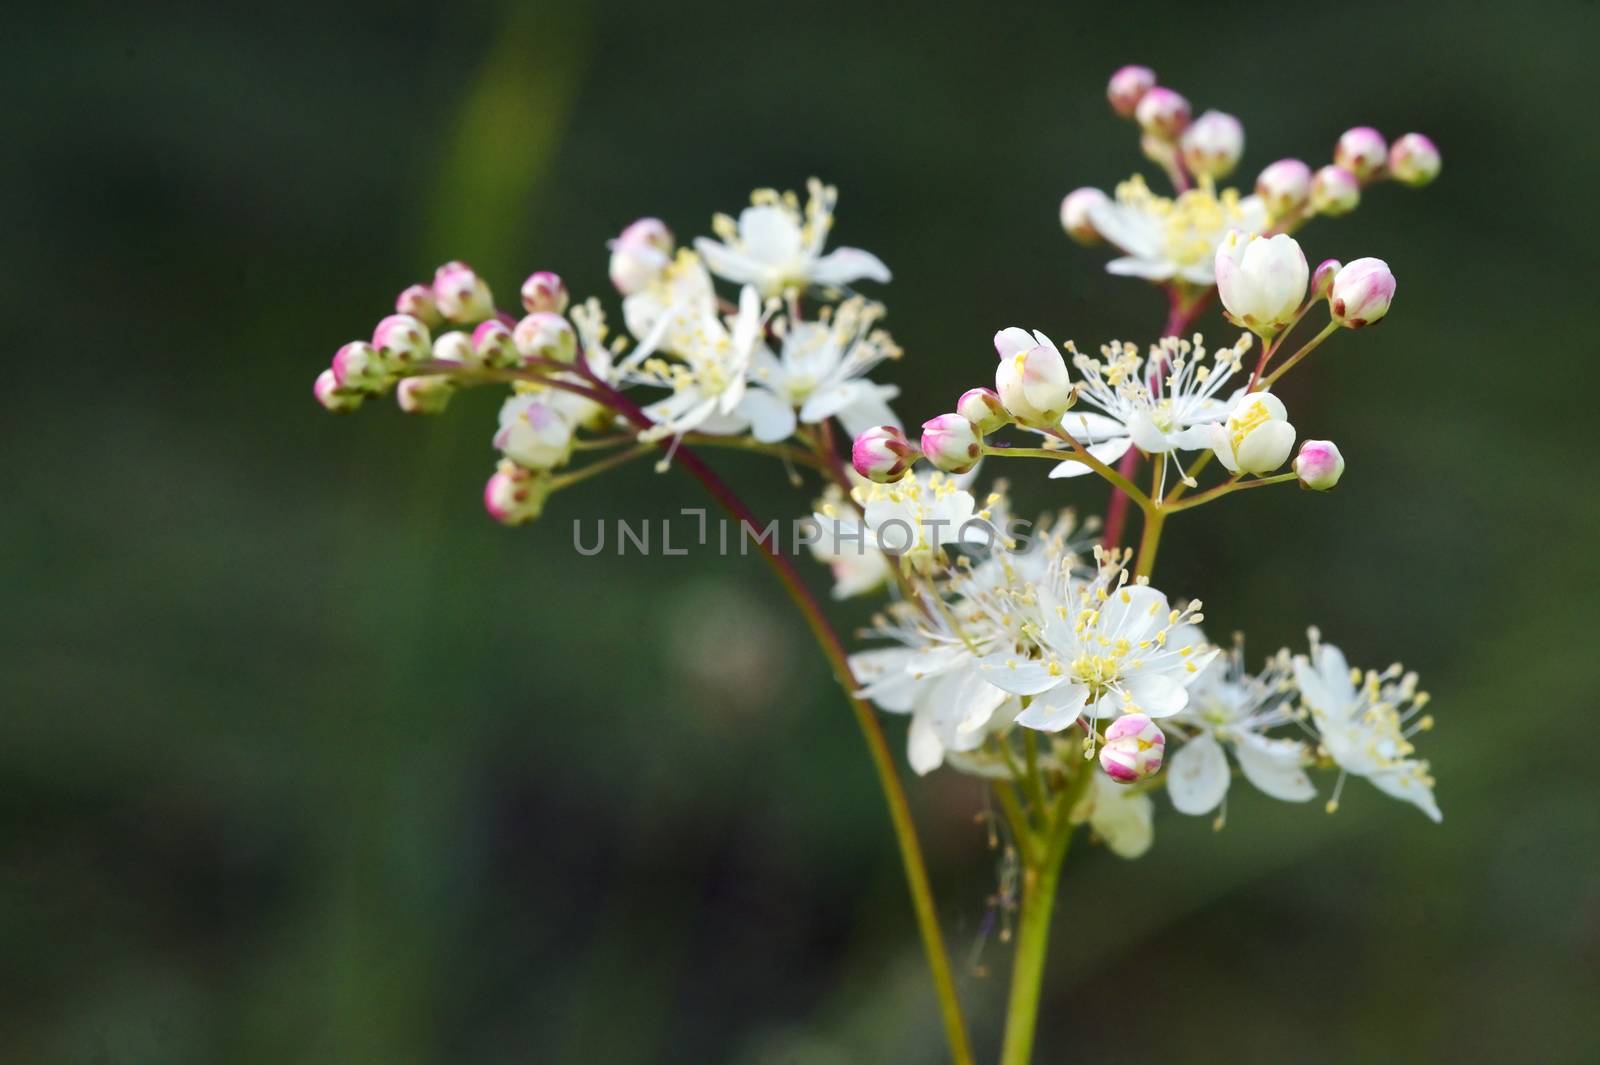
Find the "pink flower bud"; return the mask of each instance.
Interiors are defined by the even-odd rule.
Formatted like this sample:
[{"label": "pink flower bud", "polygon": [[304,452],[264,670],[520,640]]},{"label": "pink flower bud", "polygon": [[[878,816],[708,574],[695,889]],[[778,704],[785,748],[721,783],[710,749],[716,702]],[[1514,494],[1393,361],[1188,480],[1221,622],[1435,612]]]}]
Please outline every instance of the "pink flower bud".
[{"label": "pink flower bud", "polygon": [[1144,93],[1136,108],[1135,113],[1138,123],[1146,133],[1168,140],[1175,139],[1189,125],[1191,110],[1188,101],[1176,91],[1156,85]]},{"label": "pink flower bud", "polygon": [[1335,149],[1334,164],[1364,181],[1375,177],[1384,166],[1388,155],[1388,146],[1380,133],[1371,127],[1363,126],[1349,129],[1340,136]]},{"label": "pink flower bud", "polygon": [[1336,486],[1345,468],[1345,463],[1336,445],[1330,441],[1316,440],[1305,440],[1302,445],[1292,465],[1302,487],[1313,490],[1326,491]]},{"label": "pink flower bud", "polygon": [[474,362],[491,367],[505,367],[515,365],[519,359],[511,330],[498,318],[491,318],[481,323],[472,331],[471,344]]},{"label": "pink flower bud", "polygon": [[526,470],[507,460],[502,460],[485,485],[484,494],[485,508],[493,519],[508,526],[519,525],[538,517],[550,490],[547,478]]},{"label": "pink flower bud", "polygon": [[397,297],[395,307],[397,313],[410,315],[421,321],[431,329],[436,328],[442,321],[435,299],[433,289],[429,286],[421,284],[414,284],[402,291]]},{"label": "pink flower bud", "polygon": [[1257,178],[1255,189],[1274,218],[1283,218],[1298,211],[1306,205],[1310,198],[1312,185],[1312,173],[1308,165],[1298,159],[1288,158],[1273,163],[1266,167]]},{"label": "pink flower bud", "polygon": [[1099,205],[1109,203],[1107,195],[1097,188],[1085,187],[1073,191],[1064,198],[1060,207],[1060,221],[1067,235],[1077,243],[1088,246],[1099,243],[1101,238],[1090,219],[1090,212]]},{"label": "pink flower bud", "polygon": [[1108,726],[1105,732],[1105,741],[1099,751],[1099,761],[1106,774],[1119,783],[1132,783],[1151,777],[1161,768],[1164,758],[1165,736],[1159,727],[1145,714],[1134,713],[1120,716]]},{"label": "pink flower bud", "polygon": [[1436,178],[1441,168],[1441,157],[1439,151],[1431,139],[1421,133],[1407,133],[1395,141],[1389,152],[1388,164],[1391,175],[1397,180],[1409,186],[1418,187],[1428,184]]},{"label": "pink flower bud", "polygon": [[549,271],[538,271],[528,276],[521,289],[521,297],[523,305],[528,312],[546,311],[563,314],[569,304],[569,295],[563,279],[557,274]]},{"label": "pink flower bud", "polygon": [[519,321],[512,335],[517,353],[524,359],[543,358],[565,363],[574,362],[577,350],[577,338],[572,326],[564,317],[553,312],[544,311],[531,314]]},{"label": "pink flower bud", "polygon": [[314,395],[318,403],[331,413],[344,413],[353,411],[360,406],[364,398],[361,392],[342,390],[331,368],[321,372],[314,382]]},{"label": "pink flower bud", "polygon": [[899,480],[907,471],[916,458],[916,451],[900,428],[885,425],[866,430],[855,439],[852,449],[852,465],[859,474],[875,482],[890,483]]},{"label": "pink flower bud", "polygon": [[1396,281],[1387,263],[1380,259],[1365,256],[1346,265],[1335,275],[1328,298],[1330,310],[1334,319],[1347,328],[1359,328],[1382,319],[1388,311],[1396,290]]},{"label": "pink flower bud", "polygon": [[1312,274],[1311,287],[1312,298],[1317,299],[1326,298],[1331,290],[1334,277],[1343,266],[1339,260],[1330,258],[1320,263]]},{"label": "pink flower bud", "polygon": [[442,375],[421,375],[402,379],[396,389],[397,404],[403,412],[410,414],[431,414],[443,412],[455,388],[449,376]]},{"label": "pink flower bud", "polygon": [[637,293],[649,285],[670,264],[674,243],[673,234],[660,219],[645,217],[632,222],[611,244],[609,275],[613,284],[621,295],[626,296]]},{"label": "pink flower bud", "polygon": [[333,357],[330,369],[340,389],[355,392],[383,387],[390,379],[383,359],[372,345],[361,341],[344,344]]},{"label": "pink flower bud", "polygon": [[1107,88],[1107,98],[1115,112],[1124,117],[1133,117],[1137,107],[1144,95],[1156,85],[1156,75],[1150,68],[1138,65],[1127,65],[1117,70],[1110,78]]},{"label": "pink flower bud", "polygon": [[1310,195],[1310,203],[1316,213],[1329,216],[1343,215],[1356,208],[1360,200],[1360,182],[1354,174],[1336,165],[1327,165],[1318,170],[1313,179]]},{"label": "pink flower bud", "polygon": [[968,390],[959,399],[956,408],[957,412],[971,422],[980,434],[988,434],[1008,424],[1011,420],[998,394],[993,390],[981,387]]},{"label": "pink flower bud", "polygon": [[1233,171],[1243,153],[1245,138],[1243,126],[1235,116],[1215,110],[1207,110],[1183,132],[1180,145],[1184,163],[1193,174],[1215,178],[1225,177]]},{"label": "pink flower bud", "polygon": [[491,316],[494,312],[493,298],[488,285],[465,262],[453,261],[437,268],[433,285],[434,295],[440,313],[445,319],[462,324],[475,323]]},{"label": "pink flower bud", "polygon": [[411,365],[430,358],[432,345],[428,328],[418,319],[410,315],[396,314],[381,319],[374,331],[371,343],[390,369]]},{"label": "pink flower bud", "polygon": [[979,434],[973,423],[959,413],[950,413],[938,416],[923,423],[921,449],[924,457],[941,470],[951,473],[963,473],[973,468],[981,456],[982,447]]},{"label": "pink flower bud", "polygon": [[434,361],[452,363],[464,366],[478,365],[478,360],[470,338],[464,331],[454,330],[440,335],[434,341],[432,355]]}]

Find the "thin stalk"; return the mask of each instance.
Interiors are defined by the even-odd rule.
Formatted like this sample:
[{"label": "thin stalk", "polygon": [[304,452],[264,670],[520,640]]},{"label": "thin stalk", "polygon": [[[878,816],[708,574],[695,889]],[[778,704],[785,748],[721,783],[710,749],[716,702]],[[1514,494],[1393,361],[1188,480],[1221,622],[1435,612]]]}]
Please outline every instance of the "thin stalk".
[{"label": "thin stalk", "polygon": [[1179,502],[1170,502],[1162,508],[1163,515],[1179,512],[1235,492],[1297,480],[1298,475],[1293,471],[1266,477],[1254,478],[1250,480],[1241,480],[1236,477],[1194,496]]},{"label": "thin stalk", "polygon": [[1291,356],[1273,372],[1260,380],[1259,390],[1266,390],[1341,327],[1336,321],[1330,321],[1327,326]]},{"label": "thin stalk", "polygon": [[1155,508],[1146,511],[1144,524],[1133,573],[1134,578],[1143,577],[1147,578],[1152,575],[1165,521],[1169,511],[1166,509]]}]

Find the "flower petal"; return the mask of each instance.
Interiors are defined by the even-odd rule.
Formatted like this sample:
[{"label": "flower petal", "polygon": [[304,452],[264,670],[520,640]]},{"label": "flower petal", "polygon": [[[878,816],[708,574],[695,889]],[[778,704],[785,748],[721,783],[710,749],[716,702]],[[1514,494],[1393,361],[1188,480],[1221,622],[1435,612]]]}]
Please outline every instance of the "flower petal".
[{"label": "flower petal", "polygon": [[1170,759],[1167,770],[1167,790],[1175,808],[1181,813],[1196,816],[1208,813],[1220,804],[1229,787],[1229,767],[1222,746],[1208,733],[1202,733],[1184,744]]}]

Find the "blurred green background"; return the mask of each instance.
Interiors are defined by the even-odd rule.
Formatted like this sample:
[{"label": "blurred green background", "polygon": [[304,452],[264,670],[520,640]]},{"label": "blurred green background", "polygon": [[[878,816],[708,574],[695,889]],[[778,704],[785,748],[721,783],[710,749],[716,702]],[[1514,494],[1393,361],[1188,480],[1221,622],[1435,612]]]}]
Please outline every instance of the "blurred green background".
[{"label": "blurred green background", "polygon": [[[13,383],[0,425],[8,491],[0,516],[0,1061],[34,1063],[928,1063],[944,1059],[887,822],[853,724],[782,594],[756,559],[580,559],[570,547],[574,517],[664,517],[699,501],[689,479],[638,465],[557,498],[541,524],[508,532],[481,513],[495,400],[464,395],[442,419],[406,419],[383,404],[331,419],[310,401],[310,381],[339,343],[365,333],[398,290],[450,256],[473,261],[508,303],[530,269],[559,269],[577,293],[606,295],[604,239],[648,212],[690,237],[760,184],[797,188],[813,173],[841,186],[838,240],[882,254],[907,420],[931,416],[990,373],[992,331],[1020,323],[1083,342],[1154,336],[1162,303],[1062,237],[1054,215],[1064,192],[1147,169],[1101,92],[1117,64],[1144,61],[1196,103],[1241,114],[1250,133],[1242,180],[1287,153],[1321,163],[1346,125],[1429,132],[1446,157],[1442,180],[1424,192],[1379,187],[1354,216],[1304,231],[1309,257],[1382,255],[1401,278],[1397,306],[1382,328],[1339,339],[1283,389],[1303,435],[1337,438],[1351,469],[1337,494],[1255,493],[1174,524],[1158,578],[1173,594],[1204,596],[1213,633],[1247,628],[1255,659],[1318,623],[1364,665],[1405,658],[1434,693],[1439,729],[1424,738],[1447,819],[1441,827],[1355,781],[1335,818],[1236,789],[1225,831],[1162,809],[1154,852],[1132,866],[1087,846],[1072,858],[1042,1016],[1041,1062],[1600,1061],[1600,798],[1584,732],[1595,709],[1593,391],[1599,13],[1594,3],[979,7],[969,4],[479,6],[286,2],[248,13],[33,5],[10,11],[0,196],[5,237]],[[1007,951],[979,932],[997,879],[974,782],[945,773],[911,785],[978,1041],[993,1045]],[[762,461],[718,455],[717,465],[773,517],[803,504]],[[1015,476],[1021,511],[1101,503],[1096,486]]]}]

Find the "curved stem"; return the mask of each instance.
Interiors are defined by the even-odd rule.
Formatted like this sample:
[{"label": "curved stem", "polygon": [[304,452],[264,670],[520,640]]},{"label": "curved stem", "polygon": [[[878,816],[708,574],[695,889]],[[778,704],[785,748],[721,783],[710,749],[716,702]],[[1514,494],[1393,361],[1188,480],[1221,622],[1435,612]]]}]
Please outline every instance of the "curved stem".
[{"label": "curved stem", "polygon": [[1158,508],[1147,511],[1133,573],[1134,578],[1147,577],[1152,575],[1163,529],[1168,511]]}]

